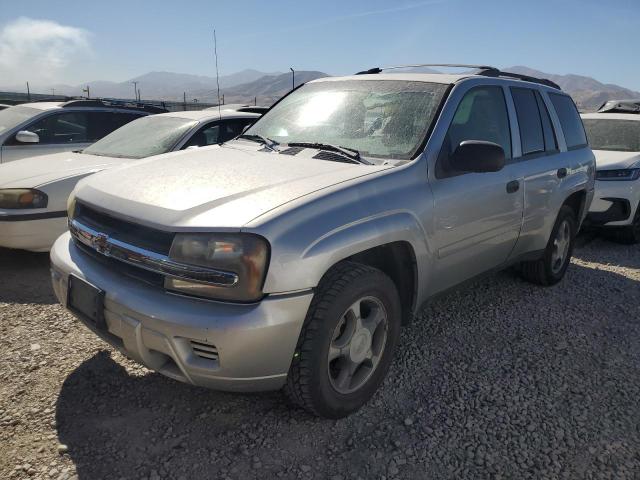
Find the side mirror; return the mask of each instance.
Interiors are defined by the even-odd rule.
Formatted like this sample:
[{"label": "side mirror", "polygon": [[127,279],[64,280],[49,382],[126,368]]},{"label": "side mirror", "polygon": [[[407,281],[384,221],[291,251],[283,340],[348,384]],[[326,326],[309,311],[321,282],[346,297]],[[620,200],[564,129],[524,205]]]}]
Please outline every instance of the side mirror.
[{"label": "side mirror", "polygon": [[501,146],[493,142],[473,140],[468,140],[460,143],[454,152],[450,159],[451,164],[454,169],[458,171],[480,173],[501,171],[505,164],[505,152]]},{"label": "side mirror", "polygon": [[241,134],[243,134],[254,124],[252,123],[250,124],[245,125],[245,126],[242,130]]},{"label": "side mirror", "polygon": [[16,135],[15,140],[21,143],[39,143],[40,140],[38,134],[25,130],[21,131],[19,131]]}]

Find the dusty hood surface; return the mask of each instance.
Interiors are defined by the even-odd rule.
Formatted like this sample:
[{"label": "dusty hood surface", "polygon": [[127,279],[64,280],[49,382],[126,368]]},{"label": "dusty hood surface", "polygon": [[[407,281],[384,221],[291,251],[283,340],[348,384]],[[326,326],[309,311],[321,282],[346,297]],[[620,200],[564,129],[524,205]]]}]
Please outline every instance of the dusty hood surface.
[{"label": "dusty hood surface", "polygon": [[350,164],[309,158],[301,154],[293,156],[267,152],[258,152],[253,145],[249,148],[233,143],[220,147],[216,146],[170,153],[94,175],[79,184],[76,193],[78,200],[146,225],[167,230],[200,228],[213,230],[223,228],[236,229],[269,210],[307,194],[355,178],[393,167]]},{"label": "dusty hood surface", "polygon": [[594,150],[593,152],[596,158],[596,169],[601,170],[624,169],[631,168],[636,164],[640,165],[640,152],[624,152],[600,150]]},{"label": "dusty hood surface", "polygon": [[127,159],[108,157],[69,152],[58,153],[27,158],[0,165],[0,188],[34,188],[59,180],[70,177],[99,171],[105,168],[120,165],[131,160]]}]

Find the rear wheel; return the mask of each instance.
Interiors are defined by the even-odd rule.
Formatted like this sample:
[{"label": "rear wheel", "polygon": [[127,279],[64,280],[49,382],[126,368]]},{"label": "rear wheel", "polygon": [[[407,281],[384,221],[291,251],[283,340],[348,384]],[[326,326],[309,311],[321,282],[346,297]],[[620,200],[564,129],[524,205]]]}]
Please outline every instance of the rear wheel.
[{"label": "rear wheel", "polygon": [[577,224],[574,212],[569,206],[564,205],[561,208],[553,228],[542,258],[534,261],[524,262],[521,265],[521,272],[523,277],[530,282],[546,286],[558,283],[563,277],[569,265],[574,245],[577,228]]},{"label": "rear wheel", "polygon": [[401,308],[399,296],[392,280],[380,270],[352,262],[343,262],[332,269],[322,280],[314,297],[301,332],[284,391],[292,401],[315,415],[331,418],[343,417],[359,409],[374,393],[384,378],[391,362],[400,332]]}]

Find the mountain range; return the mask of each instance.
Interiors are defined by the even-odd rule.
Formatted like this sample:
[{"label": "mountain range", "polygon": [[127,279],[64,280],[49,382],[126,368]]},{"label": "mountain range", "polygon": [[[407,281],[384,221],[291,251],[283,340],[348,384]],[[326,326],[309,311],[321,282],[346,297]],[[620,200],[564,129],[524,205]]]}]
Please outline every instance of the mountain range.
[{"label": "mountain range", "polygon": [[[123,82],[95,81],[76,86],[64,85],[44,85],[32,87],[32,92],[47,93],[53,90],[56,94],[72,96],[82,96],[84,88],[88,86],[92,97],[134,98],[134,81],[143,99],[183,101],[183,95],[189,103],[195,100],[212,104],[217,102],[217,89],[215,77],[169,72],[150,72]],[[255,99],[258,104],[269,105],[289,91],[292,85],[292,76],[290,72],[263,72],[251,69],[247,69],[236,73],[219,77],[220,91],[225,103],[253,103]],[[546,73],[523,66],[516,66],[503,69],[505,71],[550,79],[572,96],[581,110],[591,111],[596,109],[607,100],[626,98],[640,98],[640,93],[614,84],[605,84],[590,77],[571,74],[561,75]],[[295,71],[295,85],[329,75],[319,71]],[[1,90],[23,91],[22,87],[0,86]]]}]

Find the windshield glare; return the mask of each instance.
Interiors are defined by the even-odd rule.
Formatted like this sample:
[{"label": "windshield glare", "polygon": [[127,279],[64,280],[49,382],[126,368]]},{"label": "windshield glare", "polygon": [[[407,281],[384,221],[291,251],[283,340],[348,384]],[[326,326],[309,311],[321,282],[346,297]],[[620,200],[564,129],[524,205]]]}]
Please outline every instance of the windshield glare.
[{"label": "windshield glare", "polygon": [[182,136],[198,122],[192,120],[176,117],[155,115],[157,116],[147,116],[133,121],[121,127],[85,149],[82,153],[97,155],[128,158],[143,158],[164,153],[171,151]]},{"label": "windshield glare", "polygon": [[448,85],[434,83],[390,80],[345,80],[340,81],[325,81],[307,84],[287,96],[247,130],[246,135],[261,135],[281,143],[309,142],[337,145],[358,150],[364,156],[399,159],[411,159],[420,147]]},{"label": "windshield glare", "polygon": [[640,152],[640,121],[607,119],[584,119],[583,121],[587,134],[591,148],[595,150],[604,150],[628,152]]},{"label": "windshield glare", "polygon": [[42,110],[20,106],[13,106],[0,111],[0,134],[12,129],[20,124],[42,112]]}]

